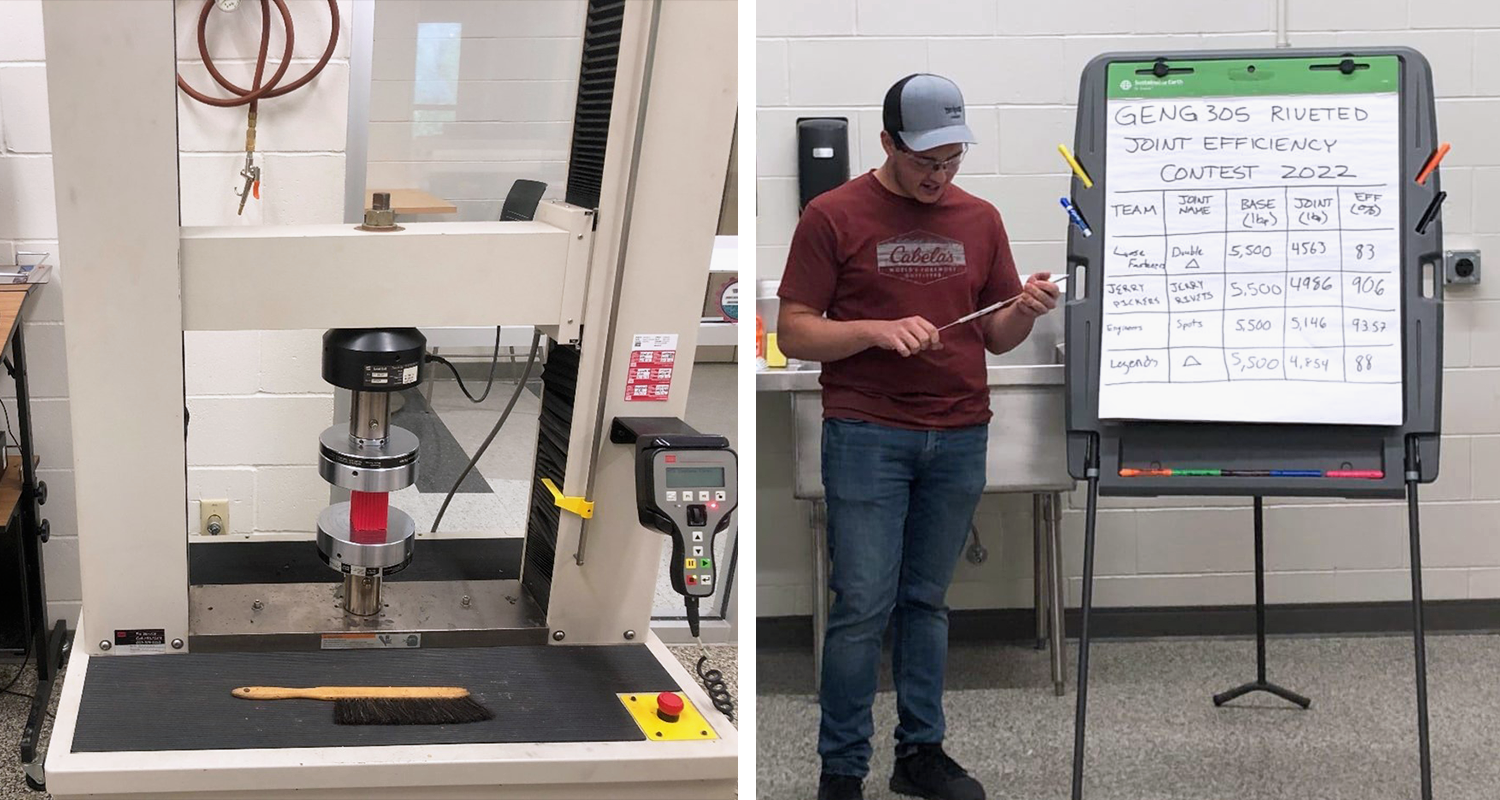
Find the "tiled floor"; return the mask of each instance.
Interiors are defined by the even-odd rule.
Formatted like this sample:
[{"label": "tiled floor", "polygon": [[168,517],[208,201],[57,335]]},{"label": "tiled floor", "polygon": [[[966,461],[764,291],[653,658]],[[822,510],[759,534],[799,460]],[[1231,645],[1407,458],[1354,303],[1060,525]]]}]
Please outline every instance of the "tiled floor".
[{"label": "tiled floor", "polygon": [[[1092,647],[1085,794],[1091,800],[1415,800],[1420,797],[1411,638],[1394,636],[1353,638],[1273,638],[1269,643],[1269,678],[1313,699],[1307,712],[1264,694],[1253,694],[1221,709],[1213,706],[1209,696],[1255,677],[1254,640],[1106,641]],[[953,647],[949,658],[945,749],[986,786],[989,798],[1064,799],[1069,793],[1076,695],[1053,696],[1044,653],[1018,646],[970,644]],[[1434,796],[1443,800],[1492,800],[1500,778],[1500,684],[1500,638],[1489,635],[1433,635],[1428,642]],[[811,654],[802,649],[757,654],[757,797],[779,800],[808,800],[815,796],[820,764],[815,750],[820,709],[811,687]],[[865,788],[869,800],[895,800],[888,788],[896,712],[887,674],[875,704],[874,755]]]}]

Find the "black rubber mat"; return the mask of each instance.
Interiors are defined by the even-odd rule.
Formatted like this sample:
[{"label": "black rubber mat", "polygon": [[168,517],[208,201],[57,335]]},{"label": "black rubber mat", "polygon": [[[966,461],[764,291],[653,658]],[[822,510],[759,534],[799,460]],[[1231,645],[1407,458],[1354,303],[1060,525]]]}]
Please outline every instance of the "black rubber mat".
[{"label": "black rubber mat", "polygon": [[[645,739],[615,693],[674,691],[680,688],[644,645],[534,646],[403,651],[348,651],[201,654],[90,658],[71,751],[100,752],[487,743],[633,741]],[[342,726],[333,723],[333,703],[308,700],[250,701],[232,697],[231,689],[245,685],[295,686],[352,685],[464,686],[496,715],[492,721],[460,725]]]}]

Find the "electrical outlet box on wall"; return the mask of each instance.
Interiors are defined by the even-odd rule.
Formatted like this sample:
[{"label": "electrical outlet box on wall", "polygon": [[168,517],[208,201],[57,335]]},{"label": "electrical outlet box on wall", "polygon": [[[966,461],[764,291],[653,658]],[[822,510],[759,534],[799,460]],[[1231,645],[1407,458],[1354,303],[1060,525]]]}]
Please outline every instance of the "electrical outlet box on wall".
[{"label": "electrical outlet box on wall", "polygon": [[200,534],[214,536],[227,534],[230,530],[229,523],[229,499],[201,499],[200,504]]}]

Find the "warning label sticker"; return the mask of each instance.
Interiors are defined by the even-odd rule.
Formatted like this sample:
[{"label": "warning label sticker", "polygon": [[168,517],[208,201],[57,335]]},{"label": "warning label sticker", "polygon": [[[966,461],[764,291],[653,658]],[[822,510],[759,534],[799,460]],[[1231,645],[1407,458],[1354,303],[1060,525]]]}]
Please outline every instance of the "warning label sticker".
[{"label": "warning label sticker", "polygon": [[677,334],[636,334],[633,339],[626,384],[626,401],[666,401],[669,397],[678,340]]},{"label": "warning label sticker", "polygon": [[396,648],[421,648],[421,633],[383,633],[377,634],[343,633],[341,634],[323,634],[320,643],[321,650]]}]

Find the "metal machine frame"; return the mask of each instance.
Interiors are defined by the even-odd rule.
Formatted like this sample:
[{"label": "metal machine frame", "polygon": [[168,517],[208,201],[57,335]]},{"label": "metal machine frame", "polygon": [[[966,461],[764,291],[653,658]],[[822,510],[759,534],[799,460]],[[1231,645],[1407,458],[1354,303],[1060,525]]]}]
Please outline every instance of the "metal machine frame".
[{"label": "metal machine frame", "polygon": [[735,787],[737,736],[703,691],[653,635],[642,638],[720,735],[714,742],[460,745],[111,753],[70,753],[89,659],[121,656],[107,645],[116,629],[160,628],[171,645],[153,659],[193,650],[188,593],[184,413],[169,393],[183,391],[183,332],[190,330],[533,324],[582,351],[564,492],[598,504],[592,520],[565,513],[559,528],[547,630],[556,646],[625,644],[649,628],[662,539],[636,520],[633,451],[607,441],[608,420],[623,415],[683,416],[692,360],[679,364],[666,402],[626,403],[624,387],[633,333],[677,333],[681,351],[692,352],[697,336],[702,287],[728,162],[736,106],[735,4],[627,2],[599,211],[552,203],[539,210],[536,222],[417,223],[400,232],[364,233],[343,225],[183,229],[179,217],[173,4],[94,0],[43,5],[59,231],[67,272],[64,301],[76,479],[83,610],[45,767],[54,797],[266,797],[295,792],[297,797],[731,797]]}]

